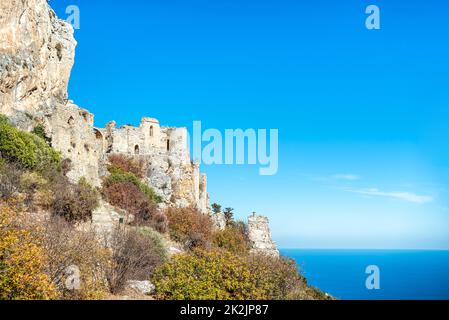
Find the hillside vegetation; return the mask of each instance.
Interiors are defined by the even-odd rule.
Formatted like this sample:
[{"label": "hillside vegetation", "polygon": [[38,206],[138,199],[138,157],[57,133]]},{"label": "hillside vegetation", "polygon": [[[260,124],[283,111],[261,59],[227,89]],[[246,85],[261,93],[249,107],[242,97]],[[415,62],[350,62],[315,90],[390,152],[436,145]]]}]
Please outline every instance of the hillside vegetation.
[{"label": "hillside vegetation", "polygon": [[[0,299],[103,299],[124,294],[129,280],[144,281],[149,280],[156,286],[152,296],[156,299],[321,299],[328,298],[322,292],[309,286],[293,261],[285,258],[272,258],[251,253],[245,223],[232,219],[232,210],[227,210],[227,226],[225,230],[216,230],[210,217],[201,213],[195,208],[174,208],[162,209],[158,204],[162,201],[144,181],[144,167],[135,158],[118,155],[110,155],[108,171],[101,188],[94,188],[84,178],[74,184],[66,176],[71,164],[52,148],[38,127],[31,133],[21,131],[11,125],[5,117],[0,117]],[[93,213],[99,204],[102,199],[134,216],[132,223],[119,223],[109,235],[101,235],[90,228]],[[176,242],[184,250],[180,253],[172,256],[167,248],[166,242]]]}]

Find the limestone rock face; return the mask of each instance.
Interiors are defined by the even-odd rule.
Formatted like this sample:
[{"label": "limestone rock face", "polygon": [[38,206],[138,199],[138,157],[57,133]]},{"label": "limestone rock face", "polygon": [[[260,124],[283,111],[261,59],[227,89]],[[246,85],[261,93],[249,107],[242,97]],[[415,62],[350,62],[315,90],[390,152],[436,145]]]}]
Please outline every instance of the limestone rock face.
[{"label": "limestone rock face", "polygon": [[220,213],[212,213],[210,216],[213,222],[216,229],[220,230],[224,230],[226,227],[226,218],[223,212],[218,212]]},{"label": "limestone rock face", "polygon": [[252,245],[251,251],[264,254],[271,256],[277,257],[279,256],[279,252],[273,240],[272,241],[271,233],[269,227],[269,222],[267,217],[261,216],[254,213],[248,218],[248,229],[249,239]]},{"label": "limestone rock face", "polygon": [[21,111],[25,113],[32,113],[41,107],[51,107],[57,104],[64,104],[67,99],[67,88],[71,70],[73,65],[76,43],[73,37],[73,29],[70,24],[58,19],[45,0],[1,0],[0,6],[0,109],[2,114],[10,116],[20,115],[15,111]]}]

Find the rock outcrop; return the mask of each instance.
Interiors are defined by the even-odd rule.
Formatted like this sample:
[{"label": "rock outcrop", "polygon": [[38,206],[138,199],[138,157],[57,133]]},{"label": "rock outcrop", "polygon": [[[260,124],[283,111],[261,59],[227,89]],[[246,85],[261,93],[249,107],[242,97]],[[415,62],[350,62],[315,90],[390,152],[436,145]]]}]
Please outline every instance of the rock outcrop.
[{"label": "rock outcrop", "polygon": [[39,109],[43,109],[57,105],[65,104],[67,100],[67,88],[71,70],[73,66],[76,42],[73,37],[73,29],[70,24],[58,19],[55,14],[49,7],[46,0],[1,0],[0,5],[0,102],[1,113],[19,119],[18,117],[33,113]]},{"label": "rock outcrop", "polygon": [[272,239],[271,234],[269,227],[269,221],[267,217],[261,216],[254,213],[248,218],[248,233],[249,239],[252,245],[252,251],[258,253],[262,253],[271,256],[279,257],[279,252],[276,245]]},{"label": "rock outcrop", "polygon": [[142,294],[147,295],[154,293],[155,289],[155,286],[149,281],[139,281],[131,280],[126,282],[126,287],[135,291],[138,293]]}]

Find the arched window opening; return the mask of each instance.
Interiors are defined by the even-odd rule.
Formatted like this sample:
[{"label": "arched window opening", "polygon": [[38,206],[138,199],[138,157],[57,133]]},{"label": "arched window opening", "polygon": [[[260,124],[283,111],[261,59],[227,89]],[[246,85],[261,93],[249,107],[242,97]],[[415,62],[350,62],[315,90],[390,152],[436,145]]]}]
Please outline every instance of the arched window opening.
[{"label": "arched window opening", "polygon": [[134,152],[137,156],[140,152],[140,149],[138,145],[136,145],[134,149]]},{"label": "arched window opening", "polygon": [[103,136],[102,134],[98,129],[94,129],[95,134],[96,138],[96,139],[101,140],[103,140]]},{"label": "arched window opening", "polygon": [[170,151],[170,140],[167,140],[167,151]]},{"label": "arched window opening", "polygon": [[154,129],[152,125],[150,128],[150,137],[153,137],[154,135]]}]

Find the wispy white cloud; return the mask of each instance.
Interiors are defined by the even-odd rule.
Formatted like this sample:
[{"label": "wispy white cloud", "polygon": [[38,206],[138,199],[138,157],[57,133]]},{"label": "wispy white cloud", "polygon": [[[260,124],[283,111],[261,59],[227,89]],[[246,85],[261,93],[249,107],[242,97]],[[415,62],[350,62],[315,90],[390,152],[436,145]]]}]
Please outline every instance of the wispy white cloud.
[{"label": "wispy white cloud", "polygon": [[368,188],[366,189],[343,189],[346,191],[364,195],[369,196],[385,197],[388,198],[397,199],[410,202],[421,204],[432,202],[434,200],[432,196],[424,195],[419,195],[414,193],[397,191],[393,192],[389,192],[381,191],[376,188]]},{"label": "wispy white cloud", "polygon": [[346,181],[354,181],[359,180],[362,178],[361,177],[355,174],[351,174],[347,173],[348,174],[337,174],[326,176],[311,176],[310,179],[314,181],[321,182],[327,182]]},{"label": "wispy white cloud", "polygon": [[353,174],[336,174],[331,177],[331,178],[335,180],[346,180],[351,181],[360,180],[361,178],[360,176]]}]

